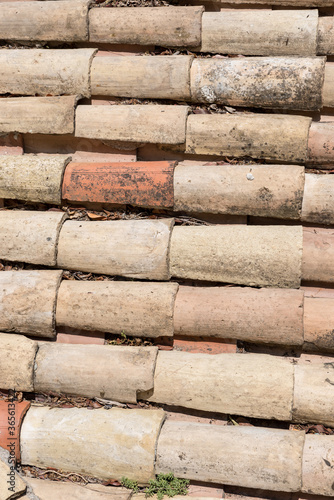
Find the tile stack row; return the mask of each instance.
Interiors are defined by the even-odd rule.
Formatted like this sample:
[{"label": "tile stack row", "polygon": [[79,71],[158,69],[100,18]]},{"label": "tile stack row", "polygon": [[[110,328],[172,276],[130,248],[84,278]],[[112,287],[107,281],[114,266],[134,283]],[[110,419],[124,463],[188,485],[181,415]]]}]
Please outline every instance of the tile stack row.
[{"label": "tile stack row", "polygon": [[42,203],[59,205],[63,202],[72,203],[126,204],[134,206],[182,211],[189,213],[207,213],[231,215],[251,215],[261,217],[298,220],[326,225],[334,224],[334,176],[319,175],[306,172],[304,166],[290,165],[268,165],[253,163],[242,165],[214,165],[171,161],[153,162],[80,162],[72,162],[70,156],[60,155],[19,155],[2,158],[0,166],[0,198],[21,200],[33,203]]},{"label": "tile stack row", "polygon": [[134,147],[144,144],[163,144],[171,146],[181,145],[184,152],[188,154],[227,156],[238,158],[247,157],[296,163],[333,163],[334,156],[333,139],[334,125],[332,121],[317,122],[306,116],[251,113],[217,114],[189,114],[190,108],[185,105],[158,105],[154,104],[140,105],[80,105],[76,107],[78,96],[58,96],[56,97],[17,97],[0,99],[0,133],[18,132],[25,134],[71,134],[77,137],[112,141],[116,144],[120,141],[134,143]]},{"label": "tile stack row", "polygon": [[122,403],[136,403],[143,400],[159,404],[225,414],[240,415],[247,417],[300,422],[313,422],[334,426],[331,398],[333,394],[333,363],[311,365],[301,361],[261,354],[246,354],[226,353],[214,355],[169,351],[158,351],[158,347],[139,347],[107,345],[73,345],[34,341],[20,335],[0,333],[1,367],[0,388],[7,389],[14,387],[19,391],[43,393],[53,392],[95,398],[101,398]]},{"label": "tile stack row", "polygon": [[120,281],[89,281],[61,280],[63,271],[44,270],[40,271],[8,271],[0,273],[0,331],[21,333],[46,339],[55,339],[57,327],[66,327],[88,331],[96,331],[114,334],[123,333],[128,336],[149,338],[181,336],[198,338],[207,336],[224,339],[229,338],[262,344],[274,344],[301,347],[305,350],[316,350],[334,353],[334,342],[332,332],[334,328],[334,291],[329,290],[321,296],[302,290],[280,289],[256,289],[248,287],[201,287],[180,285],[176,283],[163,283]]},{"label": "tile stack row", "polygon": [[[220,12],[205,12],[203,7],[187,7],[121,8],[91,8],[91,0],[76,0],[75,4],[68,0],[40,2],[33,1],[1,4],[2,15],[0,22],[0,39],[6,40],[35,41],[80,42],[137,45],[191,48],[195,51],[229,54],[262,55],[286,55],[309,56],[334,54],[333,16],[319,16],[317,9],[307,10],[248,10],[231,9]],[[302,0],[297,2],[287,1],[273,1],[271,4],[315,7],[332,6],[331,0],[318,1],[312,0]],[[244,3],[238,1],[228,3]]]},{"label": "tile stack row", "polygon": [[[221,483],[282,492],[304,492],[323,495],[332,495],[332,474],[329,466],[323,466],[323,455],[329,463],[333,458],[332,436],[307,435],[302,431],[294,431],[238,426],[233,427],[168,420],[163,410],[132,410],[119,408],[94,410],[79,408],[67,409],[31,406],[26,412],[19,434],[21,460],[23,464],[34,464],[41,467],[53,467],[91,475],[108,480],[112,469],[114,478],[120,478],[125,475],[146,485],[157,473],[169,473],[172,469],[178,477],[215,483]],[[6,402],[1,409],[7,411]],[[64,459],[66,453],[66,465]]]},{"label": "tile stack row", "polygon": [[138,279],[159,280],[169,280],[171,277],[263,287],[299,288],[302,280],[306,281],[334,283],[333,237],[333,229],[321,228],[317,229],[299,226],[263,225],[256,226],[240,224],[222,225],[174,226],[174,218],[102,221],[86,221],[66,220],[66,214],[61,210],[56,211],[2,210],[0,214],[0,258],[12,262],[16,261],[41,265]]},{"label": "tile stack row", "polygon": [[[161,56],[141,55],[112,55],[108,52],[98,52],[94,49],[1,49],[0,54],[0,62],[2,69],[0,84],[0,94],[44,96],[57,95],[77,95],[82,97],[101,96],[165,99],[197,102],[226,104],[237,106],[317,111],[323,107],[334,107],[334,92],[332,86],[334,78],[334,63],[327,63],[325,57],[258,57],[236,58],[196,58],[192,55]],[[33,100],[19,99],[14,103],[31,104]],[[4,110],[12,102],[8,99],[2,103]],[[44,100],[36,101],[36,105]]]}]

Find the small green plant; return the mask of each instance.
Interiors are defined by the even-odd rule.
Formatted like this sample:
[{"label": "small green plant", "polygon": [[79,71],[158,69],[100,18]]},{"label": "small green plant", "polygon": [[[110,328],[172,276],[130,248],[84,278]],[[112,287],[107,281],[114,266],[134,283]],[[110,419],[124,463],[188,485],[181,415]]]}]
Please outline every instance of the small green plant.
[{"label": "small green plant", "polygon": [[127,338],[126,334],[122,331],[119,336],[115,339],[109,341],[109,344],[116,345],[121,345],[127,343],[130,339]]},{"label": "small green plant", "polygon": [[132,491],[135,493],[137,493],[139,488],[138,487],[138,482],[125,477],[122,477],[121,480],[121,485],[128,489],[134,490]]},{"label": "small green plant", "polygon": [[177,495],[187,495],[188,488],[189,484],[189,480],[175,478],[173,473],[166,474],[158,474],[155,480],[150,480],[148,486],[145,491],[145,497],[151,497],[157,495],[158,500],[162,500],[165,495],[169,497],[173,497]]}]

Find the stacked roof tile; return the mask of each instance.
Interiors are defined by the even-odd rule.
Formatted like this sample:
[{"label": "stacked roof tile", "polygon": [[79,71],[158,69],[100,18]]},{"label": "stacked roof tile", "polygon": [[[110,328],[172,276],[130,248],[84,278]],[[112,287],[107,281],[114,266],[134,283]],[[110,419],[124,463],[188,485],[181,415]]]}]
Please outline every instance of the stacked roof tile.
[{"label": "stacked roof tile", "polygon": [[[205,337],[208,333],[215,338],[232,338],[260,344],[274,344],[302,346],[304,350],[314,349],[330,352],[334,351],[334,344],[332,336],[334,292],[328,289],[327,294],[305,290],[219,286],[211,287],[202,287],[179,285],[174,282],[84,281],[61,280],[62,271],[7,271],[0,274],[1,304],[0,331],[27,334],[33,337],[56,338],[56,327],[68,327],[80,330],[106,332],[116,334],[123,331],[128,336],[152,338],[180,336],[191,337]],[[263,310],[259,311],[258,303],[262,304]],[[240,309],[241,302],[245,309]]]},{"label": "stacked roof tile", "polygon": [[[333,497],[334,439],[333,403],[334,399],[334,121],[334,64],[328,56],[334,55],[334,4],[328,0],[229,1],[229,8],[215,9],[212,1],[201,6],[116,7],[90,0],[0,1],[0,311],[0,499],[40,499],[140,500],[144,498],[116,485],[128,478],[144,486],[158,474],[170,474],[206,485],[199,498],[217,497],[217,484],[225,489],[225,499],[260,498],[304,500],[306,495]],[[40,479],[52,472],[53,478],[76,478],[81,484]],[[209,339],[209,348],[198,348],[203,339]]]}]

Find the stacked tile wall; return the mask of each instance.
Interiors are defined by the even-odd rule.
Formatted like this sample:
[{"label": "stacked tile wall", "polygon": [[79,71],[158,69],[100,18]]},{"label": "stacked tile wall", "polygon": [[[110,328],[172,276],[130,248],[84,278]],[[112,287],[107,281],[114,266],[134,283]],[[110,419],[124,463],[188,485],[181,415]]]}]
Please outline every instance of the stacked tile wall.
[{"label": "stacked tile wall", "polygon": [[[200,497],[255,498],[304,500],[333,497],[334,439],[333,435],[334,367],[334,117],[334,7],[331,1],[312,0],[257,2],[230,1],[228,5],[205,0],[203,6],[179,5],[121,7],[89,0],[0,1],[0,268],[0,498],[8,471],[7,414],[15,406],[15,455],[22,468],[15,472],[15,489],[3,498],[61,498],[141,500],[124,489],[100,485],[81,486],[29,478],[32,470],[84,478],[84,482],[117,482],[126,476],[144,486],[159,473],[170,473],[204,485]],[[66,399],[66,406],[50,404],[52,395]]]}]

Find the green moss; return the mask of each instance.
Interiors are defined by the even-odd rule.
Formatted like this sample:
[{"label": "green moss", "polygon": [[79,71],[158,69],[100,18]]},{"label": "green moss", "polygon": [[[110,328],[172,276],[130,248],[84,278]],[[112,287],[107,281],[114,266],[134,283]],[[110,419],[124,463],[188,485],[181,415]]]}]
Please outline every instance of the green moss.
[{"label": "green moss", "polygon": [[121,483],[123,487],[133,490],[134,493],[137,493],[139,488],[138,487],[138,482],[127,478],[126,477],[122,477],[121,479]]},{"label": "green moss", "polygon": [[177,495],[186,495],[188,490],[189,482],[188,480],[175,478],[173,473],[166,474],[158,474],[155,480],[150,480],[149,485],[145,491],[145,497],[151,497],[157,495],[158,500],[162,500],[165,495],[169,497],[173,497]]}]

